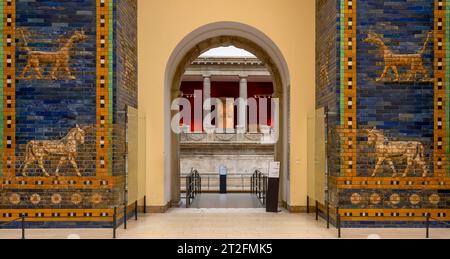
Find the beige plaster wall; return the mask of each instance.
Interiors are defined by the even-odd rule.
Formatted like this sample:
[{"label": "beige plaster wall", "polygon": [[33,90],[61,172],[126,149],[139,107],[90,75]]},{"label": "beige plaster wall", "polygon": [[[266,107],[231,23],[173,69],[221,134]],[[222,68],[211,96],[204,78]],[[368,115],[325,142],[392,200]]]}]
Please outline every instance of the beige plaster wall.
[{"label": "beige plaster wall", "polygon": [[204,25],[216,22],[227,21],[243,23],[256,28],[268,36],[278,46],[287,62],[290,74],[291,94],[291,105],[290,110],[291,116],[290,185],[288,202],[290,206],[306,206],[307,182],[307,116],[309,112],[314,110],[315,60],[315,0],[309,0],[138,0],[139,61],[139,93],[140,117],[146,117],[145,125],[139,125],[139,135],[140,143],[139,170],[146,170],[146,189],[148,206],[165,206],[169,201],[165,190],[164,161],[164,132],[169,129],[164,126],[164,79],[166,66],[171,54],[179,42],[192,31]]}]

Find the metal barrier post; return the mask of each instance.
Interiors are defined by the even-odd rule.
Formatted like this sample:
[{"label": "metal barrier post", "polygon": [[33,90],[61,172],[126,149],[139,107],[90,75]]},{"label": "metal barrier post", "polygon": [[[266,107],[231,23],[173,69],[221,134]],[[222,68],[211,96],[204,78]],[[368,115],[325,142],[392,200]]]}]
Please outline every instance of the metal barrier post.
[{"label": "metal barrier post", "polygon": [[144,196],[144,203],[143,207],[144,205],[143,212],[145,215],[146,213],[146,196]]},{"label": "metal barrier post", "polygon": [[190,205],[189,204],[190,199],[189,195],[190,197],[189,190],[189,177],[187,177],[186,180],[186,208],[189,208]]},{"label": "metal barrier post", "polygon": [[123,226],[124,224],[124,229],[127,229],[127,216],[128,200],[128,189],[125,189],[124,192],[124,216],[123,221],[124,219]]},{"label": "metal barrier post", "polygon": [[116,239],[116,235],[117,223],[117,208],[115,207],[114,206],[113,222],[113,239]]},{"label": "metal barrier post", "polygon": [[21,220],[22,236],[22,240],[25,240],[25,215],[23,215],[21,216]]},{"label": "metal barrier post", "polygon": [[336,217],[337,219],[338,236],[338,238],[339,238],[343,237],[341,235],[341,217],[339,213],[338,213]]},{"label": "metal barrier post", "polygon": [[327,203],[327,229],[330,229],[330,205],[328,200]]},{"label": "metal barrier post", "polygon": [[136,201],[135,204],[135,219],[137,222],[138,218],[138,201]]},{"label": "metal barrier post", "polygon": [[426,222],[426,238],[429,239],[430,237],[430,220],[431,218],[430,213],[427,213]]},{"label": "metal barrier post", "polygon": [[124,208],[124,216],[123,221],[125,231],[127,228],[127,205],[125,205]]},{"label": "metal barrier post", "polygon": [[316,215],[316,221],[320,220],[319,219],[319,203],[316,199],[315,205]]},{"label": "metal barrier post", "polygon": [[264,175],[263,180],[263,204],[266,205],[267,197],[266,198],[267,194],[267,179]]}]

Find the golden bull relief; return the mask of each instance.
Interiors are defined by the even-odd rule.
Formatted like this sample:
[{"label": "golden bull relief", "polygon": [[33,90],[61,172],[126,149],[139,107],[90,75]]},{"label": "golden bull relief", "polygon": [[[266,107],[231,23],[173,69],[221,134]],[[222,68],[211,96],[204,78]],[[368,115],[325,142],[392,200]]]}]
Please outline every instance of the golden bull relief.
[{"label": "golden bull relief", "polygon": [[52,80],[57,80],[61,72],[66,75],[69,80],[75,80],[76,78],[72,73],[69,67],[70,57],[70,52],[76,43],[84,41],[89,38],[84,31],[75,31],[72,35],[62,46],[58,51],[54,52],[34,51],[29,47],[25,29],[20,28],[17,29],[17,33],[21,40],[25,51],[27,52],[27,63],[18,79],[31,79],[32,77],[26,78],[26,75],[31,68],[34,72],[35,79],[41,80],[44,79],[43,70],[47,66],[51,66],[48,78]]},{"label": "golden bull relief", "polygon": [[423,75],[422,76],[422,81],[429,81],[430,77],[428,72],[424,65],[424,55],[430,42],[432,36],[432,32],[429,32],[422,48],[415,54],[396,54],[391,51],[386,45],[384,41],[382,36],[377,34],[373,32],[369,32],[367,37],[364,42],[370,43],[375,45],[381,50],[385,65],[384,70],[382,74],[376,81],[381,81],[385,79],[390,71],[392,71],[391,78],[394,82],[400,82],[399,68],[404,67],[408,68],[410,70],[406,73],[406,77],[405,81],[416,81],[419,74]]},{"label": "golden bull relief", "polygon": [[368,145],[374,145],[376,150],[377,160],[376,166],[372,175],[374,178],[385,161],[388,163],[393,172],[393,177],[396,177],[398,174],[394,164],[393,160],[407,160],[407,167],[403,174],[403,177],[407,177],[409,172],[414,169],[414,165],[419,165],[423,171],[423,177],[427,177],[428,173],[428,170],[426,165],[424,145],[422,143],[414,141],[395,141],[397,142],[387,140],[382,131],[375,129],[368,130]]},{"label": "golden bull relief", "polygon": [[25,158],[24,164],[22,166],[22,175],[27,177],[27,171],[30,165],[37,161],[40,168],[45,176],[49,177],[50,175],[44,167],[45,159],[50,156],[59,156],[60,158],[58,166],[55,172],[55,176],[60,176],[60,169],[68,160],[76,171],[77,176],[82,176],[79,170],[79,168],[76,162],[76,158],[78,154],[78,145],[85,143],[86,132],[87,128],[81,128],[77,125],[75,128],[71,129],[67,135],[62,140],[48,141],[31,141],[26,145]]}]

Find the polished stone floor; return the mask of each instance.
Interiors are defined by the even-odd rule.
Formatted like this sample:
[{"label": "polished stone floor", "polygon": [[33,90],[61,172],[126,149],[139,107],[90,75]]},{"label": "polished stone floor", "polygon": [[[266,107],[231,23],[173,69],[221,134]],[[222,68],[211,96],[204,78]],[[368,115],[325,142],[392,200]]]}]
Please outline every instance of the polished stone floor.
[{"label": "polished stone floor", "polygon": [[262,208],[262,204],[256,197],[251,194],[247,193],[242,194],[238,193],[220,194],[208,194],[205,193],[198,195],[192,204],[190,208],[223,208],[227,209],[228,208],[232,209],[241,208]]},{"label": "polished stone floor", "polygon": [[[316,222],[313,214],[292,214],[285,212],[274,214],[265,213],[263,209],[171,209],[167,214],[153,214],[141,215],[138,221],[130,220],[128,224],[128,230],[118,229],[118,238],[125,239],[332,239],[337,238],[337,231],[333,229],[326,229],[325,221]],[[343,238],[362,239],[377,237],[384,239],[421,239],[425,237],[425,229],[343,229]],[[83,229],[61,229],[57,230],[27,230],[27,239],[65,239],[74,234],[83,239],[108,239],[112,237],[112,231],[108,229],[95,230]],[[450,229],[431,229],[431,237],[438,239],[450,239]],[[0,239],[20,239],[20,230],[0,230]]]}]

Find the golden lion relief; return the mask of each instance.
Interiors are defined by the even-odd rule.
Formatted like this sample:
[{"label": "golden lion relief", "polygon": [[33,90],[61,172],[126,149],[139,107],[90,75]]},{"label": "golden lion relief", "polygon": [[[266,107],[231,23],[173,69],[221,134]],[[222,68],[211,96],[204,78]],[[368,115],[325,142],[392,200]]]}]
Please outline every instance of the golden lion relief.
[{"label": "golden lion relief", "polygon": [[27,52],[27,63],[18,79],[31,79],[31,77],[26,78],[26,74],[30,69],[34,69],[35,79],[41,80],[44,79],[42,69],[49,64],[51,68],[48,78],[52,80],[58,80],[60,72],[63,72],[69,80],[75,80],[76,78],[69,69],[70,56],[70,52],[76,43],[84,41],[89,38],[84,31],[75,31],[72,35],[58,51],[54,52],[34,51],[28,45],[28,41],[26,35],[26,30],[22,28],[17,29],[18,35],[22,41],[24,50]]},{"label": "golden lion relief", "polygon": [[424,59],[423,57],[426,51],[432,36],[432,32],[429,32],[423,46],[417,53],[413,54],[396,54],[391,51],[385,44],[382,36],[377,34],[373,32],[369,32],[367,37],[364,42],[376,45],[381,51],[383,56],[385,65],[384,70],[382,74],[376,81],[381,81],[386,78],[389,71],[392,71],[393,75],[391,75],[394,82],[400,82],[400,77],[398,69],[401,67],[408,67],[409,71],[406,73],[406,77],[405,81],[416,81],[418,74],[422,74],[422,81],[429,81],[430,77],[424,65]]}]

